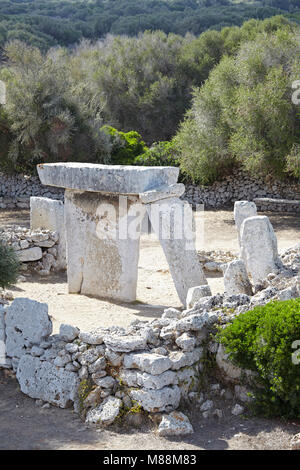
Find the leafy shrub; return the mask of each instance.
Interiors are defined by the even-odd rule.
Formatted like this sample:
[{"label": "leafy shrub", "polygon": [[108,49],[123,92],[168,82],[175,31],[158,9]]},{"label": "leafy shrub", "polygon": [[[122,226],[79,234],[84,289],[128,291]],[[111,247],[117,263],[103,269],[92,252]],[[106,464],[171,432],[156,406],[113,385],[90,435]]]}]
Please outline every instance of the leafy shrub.
[{"label": "leafy shrub", "polygon": [[254,393],[255,400],[254,408],[257,413],[267,416],[278,416],[300,418],[300,356],[295,349],[294,341],[300,341],[300,298],[292,300],[279,302],[272,302],[264,306],[259,306],[248,312],[237,317],[224,329],[218,331],[217,340],[225,346],[225,350],[229,355],[229,359],[235,364],[243,368],[253,370],[259,374],[259,384]]},{"label": "leafy shrub", "polygon": [[19,262],[16,255],[14,250],[10,247],[5,244],[1,239],[0,242],[0,287],[3,289],[16,282],[19,269]]},{"label": "leafy shrub", "polygon": [[101,131],[106,133],[110,136],[111,140],[112,147],[111,154],[111,163],[113,164],[130,165],[134,164],[134,159],[143,152],[148,149],[143,141],[141,136],[138,132],[134,131],[126,132],[128,133],[121,132],[110,126],[106,125],[101,128]]},{"label": "leafy shrub", "polygon": [[175,146],[173,142],[165,141],[155,143],[141,155],[136,158],[134,163],[137,165],[148,166],[179,166],[178,158],[177,153]]}]

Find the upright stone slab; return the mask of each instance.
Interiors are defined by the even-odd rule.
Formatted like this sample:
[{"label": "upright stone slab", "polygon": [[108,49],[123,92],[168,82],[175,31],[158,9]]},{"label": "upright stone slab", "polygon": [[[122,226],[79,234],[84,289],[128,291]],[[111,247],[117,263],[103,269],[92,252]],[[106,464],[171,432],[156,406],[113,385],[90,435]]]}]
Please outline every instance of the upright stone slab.
[{"label": "upright stone slab", "polygon": [[64,203],[61,201],[43,197],[30,197],[30,224],[31,230],[44,229],[57,232],[59,236],[57,263],[57,269],[66,270],[66,240],[64,218]]},{"label": "upright stone slab", "polygon": [[247,271],[251,276],[254,283],[256,283],[266,278],[269,273],[277,272],[279,262],[277,244],[277,239],[268,217],[264,216],[257,216],[245,219],[241,227],[241,256],[245,263]]},{"label": "upright stone slab", "polygon": [[169,265],[170,270],[174,283],[176,289],[181,302],[185,307],[188,290],[192,287],[208,284],[198,258],[195,246],[195,226],[191,207],[188,203],[177,198],[169,198],[160,200],[150,204],[146,204],[147,210],[151,224],[158,237]]},{"label": "upright stone slab", "polygon": [[254,202],[246,201],[236,201],[234,207],[234,218],[238,234],[238,237],[239,245],[241,245],[241,226],[243,222],[246,218],[252,217],[257,215],[257,208]]},{"label": "upright stone slab", "polygon": [[104,195],[100,193],[96,193],[81,191],[65,190],[65,222],[67,229],[68,284],[70,293],[78,293],[128,302],[136,300],[139,251],[140,229],[137,225],[130,237],[130,224],[135,222],[130,219],[130,212],[141,211],[141,220],[146,210],[138,202],[138,198],[133,196],[120,200],[117,195]]},{"label": "upright stone slab", "polygon": [[236,260],[229,263],[225,272],[224,277],[224,281],[225,293],[227,296],[236,295],[240,294],[253,295],[252,288],[246,269],[245,264],[242,260]]}]

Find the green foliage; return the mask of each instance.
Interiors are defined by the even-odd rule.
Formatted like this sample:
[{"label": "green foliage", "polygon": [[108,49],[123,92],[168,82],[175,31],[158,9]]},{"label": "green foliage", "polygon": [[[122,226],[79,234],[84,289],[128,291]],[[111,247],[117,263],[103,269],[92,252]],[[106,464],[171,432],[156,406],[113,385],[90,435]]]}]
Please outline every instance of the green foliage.
[{"label": "green foliage", "polygon": [[[232,56],[224,56],[219,64],[214,68],[204,86],[194,91],[193,104],[175,139],[181,153],[180,160],[182,169],[196,181],[203,183],[209,183],[220,177],[236,165],[242,166],[251,173],[265,175],[270,173],[277,177],[283,177],[287,171],[293,176],[299,176],[298,151],[300,141],[299,110],[292,100],[292,85],[300,69],[300,44],[297,34],[290,25],[282,25],[281,18],[264,21],[265,32],[258,34],[255,39],[241,44],[236,54]],[[256,28],[255,22],[251,25]]]},{"label": "green foliage", "polygon": [[118,131],[114,128],[106,125],[101,128],[101,131],[107,133],[110,137],[112,147],[111,152],[111,163],[113,164],[130,165],[134,164],[135,158],[142,153],[148,149],[142,139],[141,135],[135,131],[131,131],[126,133]]},{"label": "green foliage", "polygon": [[299,0],[246,0],[239,2],[235,0],[146,0],[103,0],[1,0],[0,7],[0,46],[11,40],[20,40],[44,50],[57,45],[66,46],[79,42],[83,37],[94,40],[103,37],[108,33],[113,34],[134,36],[146,30],[158,30],[184,35],[188,32],[197,35],[209,29],[220,29],[224,27],[234,25],[238,26],[250,18],[263,19],[277,14],[284,13],[291,18],[298,20],[299,10]]},{"label": "green foliage", "polygon": [[300,418],[300,354],[296,352],[294,342],[298,341],[298,348],[299,352],[300,328],[300,298],[282,302],[272,302],[264,306],[259,306],[250,311],[235,318],[232,323],[227,326],[217,334],[217,340],[224,345],[231,361],[240,367],[257,372],[260,378],[260,385],[255,392],[255,410],[268,416],[279,416]]},{"label": "green foliage", "polygon": [[136,165],[149,166],[179,166],[177,151],[174,142],[170,141],[163,141],[155,143],[141,155],[137,156],[134,162]]},{"label": "green foliage", "polygon": [[8,287],[16,282],[19,270],[19,266],[20,264],[14,250],[9,246],[5,244],[3,240],[0,239],[0,287],[4,289]]}]

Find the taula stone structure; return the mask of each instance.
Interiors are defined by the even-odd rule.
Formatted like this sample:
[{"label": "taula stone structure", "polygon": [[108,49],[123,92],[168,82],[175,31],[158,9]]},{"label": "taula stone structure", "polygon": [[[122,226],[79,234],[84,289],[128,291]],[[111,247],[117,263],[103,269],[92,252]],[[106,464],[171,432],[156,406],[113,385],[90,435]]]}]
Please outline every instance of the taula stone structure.
[{"label": "taula stone structure", "polygon": [[184,192],[184,185],[177,183],[179,169],[174,167],[156,167],[116,166],[74,163],[38,164],[38,172],[41,182],[45,185],[65,188],[65,224],[67,251],[67,265],[69,292],[85,294],[129,302],[136,300],[136,294],[141,223],[147,212],[152,226],[160,241],[170,267],[170,271],[181,302],[185,304],[188,288],[207,284],[195,250],[195,237],[192,211],[189,204],[179,199]]}]

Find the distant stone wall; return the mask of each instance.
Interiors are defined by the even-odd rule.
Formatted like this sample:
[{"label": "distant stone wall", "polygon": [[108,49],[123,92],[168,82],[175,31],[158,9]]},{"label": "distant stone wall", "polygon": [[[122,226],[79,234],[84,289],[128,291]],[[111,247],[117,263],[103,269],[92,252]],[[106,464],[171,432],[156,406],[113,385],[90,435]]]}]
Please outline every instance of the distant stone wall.
[{"label": "distant stone wall", "polygon": [[[204,204],[206,209],[212,208],[212,209],[225,207],[227,206],[231,207],[235,201],[242,200],[252,201],[255,199],[267,198],[280,200],[300,200],[300,184],[288,182],[274,181],[268,183],[262,178],[252,178],[244,172],[240,170],[234,170],[232,174],[226,177],[222,181],[216,182],[209,186],[186,185],[185,199],[192,204]],[[296,212],[300,211],[300,207],[295,204],[288,204],[283,201],[278,201],[278,204],[270,203],[258,204],[258,209],[265,210],[275,211]]]},{"label": "distant stone wall", "polygon": [[38,177],[33,176],[15,175],[6,175],[0,172],[0,209],[29,209],[30,205],[30,196],[42,196],[54,199],[63,199],[64,194],[64,190],[59,188],[43,186],[40,182]]},{"label": "distant stone wall", "polygon": [[[231,175],[227,176],[221,181],[216,182],[209,186],[190,185],[186,185],[186,191],[183,198],[192,204],[204,204],[206,209],[215,209],[225,207],[232,207],[234,202],[238,200],[245,200],[252,201],[256,199],[266,198],[278,200],[278,204],[270,203],[257,203],[258,209],[263,210],[293,212],[300,212],[300,204],[286,204],[283,200],[300,200],[300,184],[288,182],[274,181],[268,183],[262,178],[253,178],[241,170],[234,170]],[[64,196],[64,189],[46,186],[41,184],[38,177],[19,175],[12,175],[10,176],[0,173],[0,209],[29,209],[29,201],[31,196],[41,196],[50,198],[63,200]]]}]

